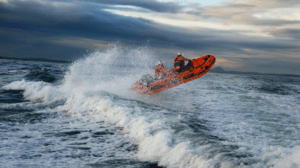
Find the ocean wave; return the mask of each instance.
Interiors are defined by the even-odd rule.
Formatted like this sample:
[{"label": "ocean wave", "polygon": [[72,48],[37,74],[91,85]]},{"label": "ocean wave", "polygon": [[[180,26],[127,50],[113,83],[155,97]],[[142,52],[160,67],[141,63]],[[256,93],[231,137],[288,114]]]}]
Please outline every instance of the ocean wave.
[{"label": "ocean wave", "polygon": [[58,89],[50,84],[45,82],[40,81],[38,82],[33,82],[27,81],[23,79],[24,80],[18,81],[16,81],[2,87],[1,88],[1,89],[8,90],[24,90],[23,94],[22,92],[24,98],[27,100],[34,101],[34,102],[41,101],[50,101],[55,100],[55,98],[59,97],[58,94],[60,94]]},{"label": "ocean wave", "polygon": [[29,72],[25,77],[25,79],[29,80],[38,81],[42,81],[46,82],[51,83],[55,82],[56,80],[55,76],[49,71],[51,70],[44,67],[42,68],[36,65],[35,66],[31,68]]}]

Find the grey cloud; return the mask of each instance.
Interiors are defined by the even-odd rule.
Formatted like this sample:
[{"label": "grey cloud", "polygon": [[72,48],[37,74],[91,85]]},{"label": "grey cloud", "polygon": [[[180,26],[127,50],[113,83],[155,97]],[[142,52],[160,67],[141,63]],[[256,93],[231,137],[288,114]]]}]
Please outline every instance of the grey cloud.
[{"label": "grey cloud", "polygon": [[300,29],[281,29],[280,31],[279,29],[277,33],[276,31],[276,35],[280,36],[282,34],[291,38],[294,39],[300,40]]},{"label": "grey cloud", "polygon": [[300,23],[299,21],[291,21],[279,19],[276,20],[264,19],[263,20],[255,17],[252,15],[258,12],[262,12],[268,9],[273,9],[282,7],[286,7],[290,6],[291,7],[297,4],[300,4],[300,1],[290,0],[285,1],[279,0],[267,1],[269,0],[256,0],[244,1],[240,0],[230,3],[226,3],[225,5],[221,6],[213,6],[206,8],[205,12],[203,14],[211,17],[224,19],[229,23],[239,23],[251,25],[268,26],[278,26],[282,25]]},{"label": "grey cloud", "polygon": [[244,61],[243,62],[247,64],[247,66],[251,67],[253,70],[254,71],[258,72],[271,73],[286,74],[290,73],[295,74],[300,74],[298,73],[300,69],[299,65],[300,61],[284,59],[281,56],[281,59],[275,58],[259,58],[255,59],[249,58],[241,58],[239,59]]},{"label": "grey cloud", "polygon": [[232,7],[237,8],[235,7],[240,8],[255,8],[256,6],[257,5],[245,4],[228,4],[227,7]]},{"label": "grey cloud", "polygon": [[101,4],[114,5],[127,5],[139,7],[147,9],[158,12],[165,12],[176,13],[180,11],[183,7],[173,2],[159,2],[155,0],[97,0],[84,0],[82,1],[89,2],[93,2]]},{"label": "grey cloud", "polygon": [[[63,46],[58,44],[49,44],[47,38],[49,37],[44,34],[39,33],[38,38],[33,38],[29,36],[35,36],[35,33],[30,33],[19,31],[18,36],[4,37],[6,36],[0,33],[0,41],[1,45],[0,50],[0,56],[10,57],[15,58],[44,58],[56,60],[61,60],[70,61],[80,57],[85,53],[85,50],[67,46]],[[14,31],[10,32],[14,34]]]},{"label": "grey cloud", "polygon": [[290,42],[298,43],[299,45],[300,35],[300,29],[286,28],[276,28],[272,29],[266,29],[265,31],[272,35],[273,36],[279,39],[281,38],[282,39],[288,39],[289,43]]},{"label": "grey cloud", "polygon": [[[52,5],[45,5],[36,1],[9,1],[15,8],[11,8],[4,4],[0,5],[0,20],[2,31],[0,39],[1,44],[0,49],[0,53],[7,54],[14,56],[41,56],[49,58],[53,57],[70,60],[72,57],[76,57],[76,53],[80,53],[85,52],[85,49],[92,49],[97,47],[97,45],[89,47],[81,44],[85,43],[89,44],[98,43],[101,48],[101,43],[118,42],[135,45],[149,45],[153,47],[175,50],[182,48],[186,50],[205,50],[213,53],[216,51],[223,53],[227,52],[244,53],[243,48],[251,48],[259,50],[288,49],[300,47],[285,41],[277,41],[252,38],[244,38],[234,39],[233,36],[240,36],[238,31],[226,31],[206,29],[199,29],[197,33],[191,32],[188,30],[159,24],[146,20],[112,14],[102,10],[109,7],[98,2],[96,7],[90,4],[80,7],[76,5],[65,8],[58,8]],[[110,4],[122,3],[120,1],[103,1],[103,3]],[[150,2],[159,3],[155,1],[144,1],[150,3]],[[139,2],[133,1],[133,5]],[[72,39],[78,41],[72,43]],[[126,1],[128,5],[130,1]]]}]

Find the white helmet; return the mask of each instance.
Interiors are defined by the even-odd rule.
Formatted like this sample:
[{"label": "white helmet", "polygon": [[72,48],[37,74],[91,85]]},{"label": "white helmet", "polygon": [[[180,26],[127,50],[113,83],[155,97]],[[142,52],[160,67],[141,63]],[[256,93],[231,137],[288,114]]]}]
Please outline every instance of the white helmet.
[{"label": "white helmet", "polygon": [[179,52],[178,55],[184,56],[182,52]]},{"label": "white helmet", "polygon": [[163,65],[163,62],[162,61],[158,61],[158,65]]}]

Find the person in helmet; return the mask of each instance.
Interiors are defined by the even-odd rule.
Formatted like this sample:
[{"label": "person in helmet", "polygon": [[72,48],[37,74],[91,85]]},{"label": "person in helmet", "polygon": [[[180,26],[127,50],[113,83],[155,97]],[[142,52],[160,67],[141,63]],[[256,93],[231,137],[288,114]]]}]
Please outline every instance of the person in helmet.
[{"label": "person in helmet", "polygon": [[183,57],[181,52],[179,52],[177,56],[174,60],[174,65],[176,73],[177,72],[179,72],[183,70],[183,67],[185,63],[185,61],[189,61],[189,59],[188,59],[184,57]]},{"label": "person in helmet", "polygon": [[164,66],[162,61],[158,61],[158,63],[154,71],[155,75],[160,79],[169,75],[169,73],[165,67]]}]

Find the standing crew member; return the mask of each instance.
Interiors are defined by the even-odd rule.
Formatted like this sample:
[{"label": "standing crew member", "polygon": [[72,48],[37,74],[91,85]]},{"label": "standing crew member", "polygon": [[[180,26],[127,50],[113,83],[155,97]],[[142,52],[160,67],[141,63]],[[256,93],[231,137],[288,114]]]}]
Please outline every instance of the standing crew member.
[{"label": "standing crew member", "polygon": [[184,61],[188,61],[190,60],[182,56],[181,52],[179,52],[177,56],[174,60],[174,66],[176,71],[179,72],[182,70],[185,63]]},{"label": "standing crew member", "polygon": [[164,77],[169,75],[169,73],[165,67],[163,65],[162,61],[158,61],[158,63],[154,71],[155,74],[160,78]]}]

